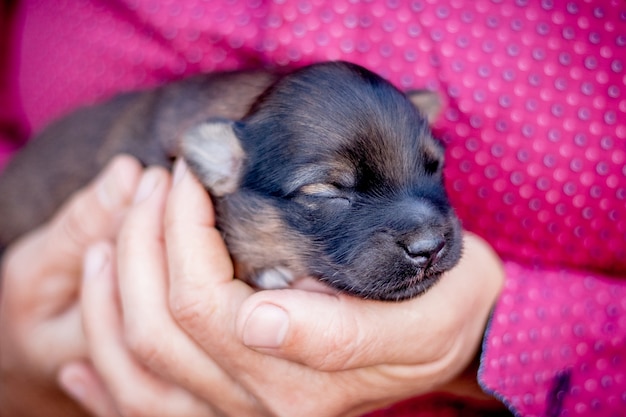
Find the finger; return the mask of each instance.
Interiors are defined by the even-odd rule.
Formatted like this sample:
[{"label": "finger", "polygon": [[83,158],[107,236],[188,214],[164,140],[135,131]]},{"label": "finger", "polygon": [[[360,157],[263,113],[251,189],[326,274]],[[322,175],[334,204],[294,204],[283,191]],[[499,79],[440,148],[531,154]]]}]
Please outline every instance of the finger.
[{"label": "finger", "polygon": [[[428,364],[447,360],[463,349],[468,351],[467,357],[471,357],[478,346],[487,317],[502,283],[501,269],[492,269],[494,255],[485,243],[468,234],[464,256],[459,265],[445,276],[430,291],[418,298],[400,303],[388,303],[363,300],[343,295],[333,295],[292,290],[258,292],[243,303],[237,323],[238,334],[244,344],[261,352],[302,363],[317,369],[332,371],[358,368],[383,363],[393,364],[423,363]],[[406,340],[412,341],[408,347]]]},{"label": "finger", "polygon": [[51,233],[47,234],[47,238],[43,243],[43,250],[48,251],[64,261],[59,263],[60,270],[71,272],[80,271],[84,250],[91,243],[115,236],[123,214],[131,202],[142,171],[140,164],[133,158],[123,155],[113,159],[96,179],[84,189],[75,194],[52,221],[50,225]]},{"label": "finger", "polygon": [[93,364],[109,391],[120,415],[145,416],[211,416],[215,415],[208,405],[201,402],[191,394],[158,378],[139,365],[133,358],[124,344],[118,301],[116,297],[112,265],[113,249],[109,244],[102,243],[92,247],[87,255],[81,298],[82,311],[85,331]]},{"label": "finger", "polygon": [[[203,187],[187,170],[182,160],[177,166],[172,190],[167,201],[165,225],[166,247],[169,263],[169,304],[174,319],[225,371],[248,390],[254,390],[261,379],[270,380],[274,377],[263,371],[270,369],[279,372],[282,368],[266,367],[265,361],[272,358],[254,352],[242,345],[235,335],[235,321],[237,312],[244,299],[254,292],[249,286],[233,278],[233,267],[224,242],[215,226],[211,201]],[[261,415],[259,410],[254,415]]]},{"label": "finger", "polygon": [[240,415],[254,415],[254,403],[243,389],[233,382],[228,375],[211,360],[202,349],[179,328],[169,314],[169,308],[167,300],[167,265],[163,240],[163,211],[167,186],[167,178],[159,178],[162,184],[149,195],[139,199],[128,213],[118,239],[118,263],[120,296],[124,315],[124,323],[126,339],[132,352],[147,366],[154,371],[174,381],[180,381],[191,387],[208,387],[213,389],[203,389],[201,393],[203,397],[218,408]]},{"label": "finger", "polygon": [[255,416],[269,414],[264,410],[271,410],[270,415],[341,415],[322,411],[318,401],[312,401],[309,395],[319,393],[324,396],[324,408],[336,411],[346,398],[339,398],[344,391],[333,389],[330,373],[315,373],[301,365],[256,352],[243,345],[236,335],[236,317],[240,307],[246,298],[254,294],[253,290],[241,281],[233,279],[233,270],[227,250],[219,233],[214,226],[213,210],[210,199],[200,183],[187,171],[180,172],[180,167],[167,203],[165,236],[169,265],[170,305],[175,320],[223,369],[258,399],[261,405]]},{"label": "finger", "polygon": [[[170,304],[175,318],[189,331],[209,346],[219,347],[224,345],[223,338],[233,337],[234,321],[238,307],[253,291],[249,286],[233,278],[233,266],[226,247],[219,232],[215,227],[212,204],[209,197],[201,185],[186,169],[184,165],[180,163],[174,186],[167,201],[165,228],[169,266],[170,290]],[[219,331],[222,339],[213,336]]]},{"label": "finger", "polygon": [[115,232],[121,214],[129,204],[141,171],[138,162],[129,156],[117,156],[90,185],[72,197],[68,203],[63,206],[51,222],[27,235],[11,246],[5,256],[6,262],[1,276],[7,277],[5,285],[9,286],[15,302],[16,316],[24,316],[18,312],[36,310],[42,315],[60,314],[64,312],[64,308],[74,300],[79,282],[83,251],[90,242],[111,237]]},{"label": "finger", "polygon": [[103,383],[97,374],[90,365],[82,361],[74,361],[63,366],[59,372],[58,379],[61,388],[72,398],[93,415],[97,417],[121,417],[117,411],[114,404]]},{"label": "finger", "polygon": [[5,297],[2,307],[2,318],[11,321],[4,329],[15,333],[2,335],[19,342],[24,355],[29,356],[38,372],[55,375],[59,365],[84,354],[86,349],[82,332],[80,312],[76,304],[80,281],[80,270],[82,263],[83,242],[93,239],[103,239],[112,235],[134,189],[141,167],[132,157],[121,156],[114,159],[92,183],[76,195],[62,208],[51,222],[23,237],[10,247],[3,260],[3,290],[11,297]]}]

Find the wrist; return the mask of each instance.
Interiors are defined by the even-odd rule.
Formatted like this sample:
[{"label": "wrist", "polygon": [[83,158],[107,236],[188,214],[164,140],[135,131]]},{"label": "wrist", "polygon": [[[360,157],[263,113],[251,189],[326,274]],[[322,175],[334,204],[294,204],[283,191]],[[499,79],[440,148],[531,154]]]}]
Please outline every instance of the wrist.
[{"label": "wrist", "polygon": [[494,397],[484,392],[478,382],[478,372],[480,361],[480,352],[466,369],[456,378],[441,387],[440,392],[451,396],[461,398],[482,408],[495,409],[507,409],[504,405]]}]

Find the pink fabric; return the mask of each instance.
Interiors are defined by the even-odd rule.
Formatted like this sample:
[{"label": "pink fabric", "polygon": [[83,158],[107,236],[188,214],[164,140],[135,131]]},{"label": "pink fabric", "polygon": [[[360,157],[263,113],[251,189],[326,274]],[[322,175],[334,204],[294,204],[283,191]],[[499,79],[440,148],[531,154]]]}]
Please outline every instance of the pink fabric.
[{"label": "pink fabric", "polygon": [[[447,145],[446,185],[465,227],[487,239],[505,261],[507,279],[485,339],[480,382],[521,416],[625,415],[626,403],[626,146],[626,3],[620,0],[595,1],[461,0],[388,1],[252,0],[199,1],[120,0],[116,2],[24,0],[20,55],[17,59],[19,98],[30,127],[36,131],[57,116],[120,91],[151,86],[194,73],[267,64],[298,66],[320,60],[343,59],[359,63],[385,76],[402,89],[429,87],[446,97],[446,106],[434,129]],[[434,408],[418,406],[403,405],[373,415],[437,415]]]},{"label": "pink fabric", "polygon": [[0,171],[12,154],[26,142],[28,134],[26,129],[28,125],[25,115],[21,112],[20,99],[17,90],[17,66],[18,37],[13,35],[20,22],[16,17],[16,5],[11,2],[2,2],[0,6]]}]

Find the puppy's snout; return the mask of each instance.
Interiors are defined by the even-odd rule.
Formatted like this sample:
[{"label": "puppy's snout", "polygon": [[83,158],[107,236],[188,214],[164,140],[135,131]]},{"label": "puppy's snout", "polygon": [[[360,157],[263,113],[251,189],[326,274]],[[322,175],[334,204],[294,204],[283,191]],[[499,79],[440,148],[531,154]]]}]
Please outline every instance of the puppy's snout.
[{"label": "puppy's snout", "polygon": [[442,253],[445,246],[445,241],[443,237],[437,236],[417,236],[398,243],[403,249],[413,263],[422,268],[426,268],[432,264],[438,257]]}]

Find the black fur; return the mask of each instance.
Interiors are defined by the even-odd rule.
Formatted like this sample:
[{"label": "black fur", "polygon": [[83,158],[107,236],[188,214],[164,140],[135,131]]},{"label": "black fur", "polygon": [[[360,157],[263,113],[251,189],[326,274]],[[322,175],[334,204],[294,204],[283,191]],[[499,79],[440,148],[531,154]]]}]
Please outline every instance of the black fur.
[{"label": "black fur", "polygon": [[[403,299],[423,292],[433,284],[441,273],[455,265],[460,255],[460,228],[444,190],[441,172],[441,155],[433,155],[432,150],[440,147],[432,138],[425,119],[402,93],[380,77],[356,65],[341,63],[309,67],[283,78],[259,98],[249,115],[235,125],[235,130],[251,163],[246,168],[239,192],[252,195],[278,208],[286,225],[309,240],[308,250],[304,252],[308,272],[337,288],[362,297],[380,299]],[[401,243],[433,234],[445,236],[446,245],[440,257],[425,270],[406,255]],[[316,182],[334,187],[320,194],[303,192],[301,188]]]}]

